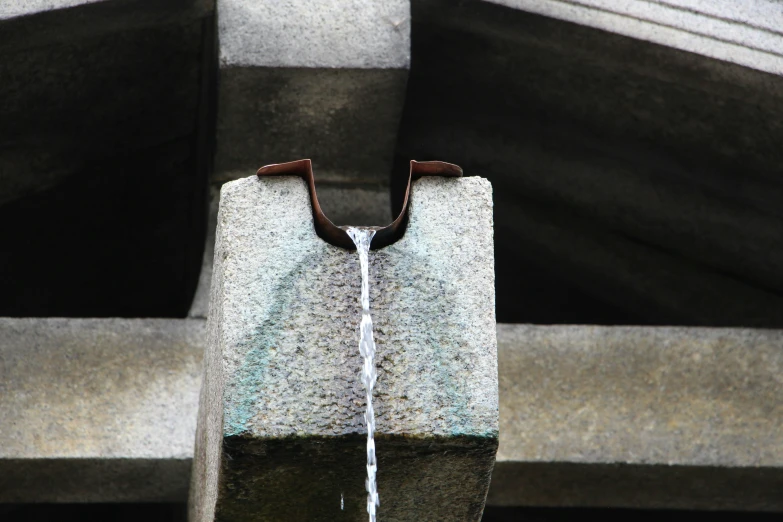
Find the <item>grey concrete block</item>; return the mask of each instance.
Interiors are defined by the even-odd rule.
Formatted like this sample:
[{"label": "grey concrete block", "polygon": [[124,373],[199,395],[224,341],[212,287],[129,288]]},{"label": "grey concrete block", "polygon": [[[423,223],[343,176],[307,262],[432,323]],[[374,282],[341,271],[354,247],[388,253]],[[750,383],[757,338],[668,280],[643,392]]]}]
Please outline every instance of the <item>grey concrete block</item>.
[{"label": "grey concrete block", "polygon": [[220,61],[222,66],[291,67],[316,68],[407,69],[410,61],[409,48],[410,13],[408,0],[352,0],[346,1],[324,0],[285,0],[277,2],[254,2],[246,0],[218,0],[220,43]]},{"label": "grey concrete block", "polygon": [[[358,375],[361,365],[358,344],[360,271],[356,254],[327,244],[316,236],[307,190],[301,178],[248,178],[222,186],[209,324],[208,350],[191,491],[191,520],[358,520],[365,517],[363,400]],[[401,240],[370,255],[371,303],[377,343],[378,382],[375,389],[380,517],[399,520],[479,520],[493,462],[497,433],[497,416],[491,190],[487,182],[479,178],[446,179],[424,178],[414,185],[408,229]]]},{"label": "grey concrete block", "polygon": [[488,502],[494,505],[535,505],[750,510],[774,511],[783,508],[778,492],[783,480],[783,388],[779,379],[783,368],[783,332],[776,330],[747,330],[691,328],[620,328],[569,326],[561,327],[498,325],[500,385],[500,446]]},{"label": "grey concrete block", "polygon": [[162,501],[181,500],[186,495],[196,418],[205,330],[203,321],[145,319],[141,320],[105,319],[4,319],[0,319],[0,474],[0,502],[65,502]]},{"label": "grey concrete block", "polygon": [[[576,506],[781,511],[779,493],[783,484],[779,379],[783,337],[780,331],[685,328],[617,328],[498,325],[500,404],[500,447],[488,499],[491,505]],[[187,495],[200,379],[197,361],[204,347],[203,321],[163,320],[123,320],[1,319],[0,330],[0,502],[89,502],[184,501]],[[292,439],[280,442],[269,456],[291,473],[292,480],[280,486],[296,488],[295,469],[323,457],[325,440]],[[344,484],[354,503],[362,502],[363,440],[355,439],[341,447],[342,457],[334,464],[352,466],[351,484]],[[390,459],[380,465],[380,481],[407,466],[414,470],[412,461]],[[441,466],[443,455],[437,452],[420,465]],[[467,464],[458,458],[446,464],[460,474]],[[347,359],[353,356],[355,338],[344,344]],[[347,369],[346,385],[352,385],[359,370]]]},{"label": "grey concrete block", "polygon": [[410,41],[409,4],[407,0],[336,3],[329,1],[256,2],[245,0],[222,0],[217,3],[221,68],[218,107],[217,145],[214,180],[219,182],[251,175],[262,165],[307,157],[312,159],[320,180],[388,182],[407,78]]}]

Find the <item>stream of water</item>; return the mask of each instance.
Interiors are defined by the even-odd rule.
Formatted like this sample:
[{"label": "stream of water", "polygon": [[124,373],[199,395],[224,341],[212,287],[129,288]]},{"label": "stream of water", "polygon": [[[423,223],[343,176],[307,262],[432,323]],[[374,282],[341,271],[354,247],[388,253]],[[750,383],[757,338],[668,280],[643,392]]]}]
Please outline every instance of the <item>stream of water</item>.
[{"label": "stream of water", "polygon": [[362,312],[360,328],[360,338],[359,349],[364,361],[361,376],[361,382],[365,385],[366,395],[366,403],[365,420],[367,428],[367,470],[366,489],[368,493],[367,504],[367,510],[370,522],[376,522],[376,510],[379,504],[376,480],[377,465],[374,440],[375,424],[372,395],[377,376],[374,359],[375,355],[375,344],[373,336],[373,326],[370,311],[368,263],[368,257],[371,241],[376,232],[371,229],[364,229],[351,227],[346,230],[356,246],[360,261],[362,282],[361,283],[361,300]]}]

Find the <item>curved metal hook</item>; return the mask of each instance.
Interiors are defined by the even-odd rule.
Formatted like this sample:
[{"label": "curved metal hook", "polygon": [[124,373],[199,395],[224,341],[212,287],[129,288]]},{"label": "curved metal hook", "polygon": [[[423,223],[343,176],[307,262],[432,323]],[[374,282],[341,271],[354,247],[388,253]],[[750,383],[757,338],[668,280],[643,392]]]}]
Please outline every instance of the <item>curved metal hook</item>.
[{"label": "curved metal hook", "polygon": [[[349,250],[355,250],[355,245],[344,229],[335,225],[324,215],[317,198],[311,159],[304,159],[287,163],[267,165],[257,171],[257,176],[299,176],[308,184],[316,232],[318,236],[330,244]],[[403,236],[408,223],[408,204],[411,192],[411,185],[413,181],[426,176],[462,177],[462,170],[458,165],[437,161],[429,161],[423,162],[411,161],[409,177],[402,209],[397,218],[389,225],[377,230],[371,244],[371,250],[379,249],[394,243]]]}]

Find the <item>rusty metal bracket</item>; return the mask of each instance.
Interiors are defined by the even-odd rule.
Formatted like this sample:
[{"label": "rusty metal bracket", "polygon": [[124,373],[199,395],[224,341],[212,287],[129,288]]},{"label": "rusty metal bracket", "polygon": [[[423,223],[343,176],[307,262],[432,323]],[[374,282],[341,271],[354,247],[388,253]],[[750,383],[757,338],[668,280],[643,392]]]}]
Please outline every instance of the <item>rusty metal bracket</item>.
[{"label": "rusty metal bracket", "polygon": [[[311,159],[305,159],[286,163],[268,165],[261,168],[257,171],[257,176],[299,176],[308,184],[316,232],[318,236],[327,242],[335,246],[350,250],[355,250],[355,245],[344,229],[335,225],[324,215],[317,198]],[[462,170],[458,165],[437,161],[427,161],[423,162],[411,161],[409,177],[402,209],[399,215],[392,223],[385,227],[377,229],[371,244],[373,250],[385,247],[395,242],[403,236],[408,223],[408,203],[411,192],[411,185],[413,181],[425,176],[462,177]]]}]

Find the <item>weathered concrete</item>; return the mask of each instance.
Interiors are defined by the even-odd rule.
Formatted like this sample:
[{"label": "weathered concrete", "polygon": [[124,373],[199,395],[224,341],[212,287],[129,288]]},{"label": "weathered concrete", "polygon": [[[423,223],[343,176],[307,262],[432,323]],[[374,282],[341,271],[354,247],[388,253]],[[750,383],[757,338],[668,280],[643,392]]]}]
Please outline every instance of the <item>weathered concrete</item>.
[{"label": "weathered concrete", "polygon": [[305,157],[311,158],[320,180],[388,182],[408,74],[410,41],[409,4],[408,0],[335,2],[331,0],[290,0],[283,2],[257,2],[250,0],[219,0],[217,4],[220,50],[220,84],[218,104],[217,144],[214,180],[220,182],[250,175],[260,166]]},{"label": "weathered concrete", "polygon": [[[783,487],[780,400],[781,331],[684,328],[614,328],[499,325],[500,447],[488,498],[490,505],[581,506],[744,510],[782,510],[779,493]],[[186,497],[200,381],[196,364],[203,348],[203,320],[2,320],[0,337],[0,502],[96,502],[160,500],[184,501]],[[345,489],[357,503],[362,501],[363,441],[346,444],[345,457],[356,469]],[[408,466],[409,460],[381,463],[381,487],[393,466]],[[316,452],[302,445],[303,460]],[[72,449],[87,446],[94,449],[76,454]],[[351,339],[345,349],[355,349]]]},{"label": "weathered concrete", "polygon": [[500,381],[500,444],[488,502],[496,505],[582,506],[707,509],[776,511],[783,509],[779,493],[783,480],[783,331],[691,328],[656,328],[498,325]]},{"label": "weathered concrete", "polygon": [[[307,190],[301,178],[250,178],[223,185],[220,203],[205,374],[191,492],[191,520],[359,520],[365,517],[363,397],[358,378],[359,265],[356,254],[332,246],[316,237]],[[378,379],[375,396],[379,466],[380,517],[398,520],[479,520],[497,442],[497,414],[491,193],[489,183],[479,178],[446,179],[424,178],[414,185],[408,230],[400,241],[371,255],[371,302],[377,342]],[[344,495],[345,511],[340,512],[340,498]]]},{"label": "weathered concrete", "polygon": [[195,428],[205,331],[203,321],[174,320],[18,319],[1,318],[0,327],[0,502],[130,502],[182,500],[186,496]]},{"label": "weathered concrete", "polygon": [[[392,220],[389,188],[382,185],[355,186],[342,184],[325,184],[317,182],[317,191],[319,202],[324,213],[331,221],[339,226],[347,225],[356,226],[379,226],[389,224]],[[210,186],[209,220],[207,230],[207,236],[198,286],[187,317],[196,318],[207,318],[214,252],[215,233],[219,200],[219,187]]]},{"label": "weathered concrete", "polygon": [[284,0],[277,2],[254,2],[246,0],[218,0],[220,40],[220,60],[222,64],[262,67],[345,68],[381,69],[407,69],[409,62],[409,6],[407,1],[399,0],[384,1],[372,0]]}]

